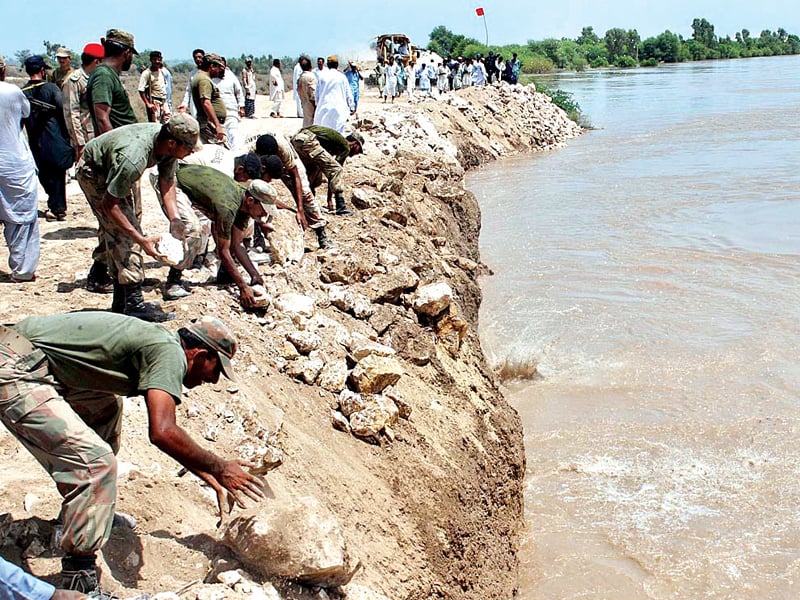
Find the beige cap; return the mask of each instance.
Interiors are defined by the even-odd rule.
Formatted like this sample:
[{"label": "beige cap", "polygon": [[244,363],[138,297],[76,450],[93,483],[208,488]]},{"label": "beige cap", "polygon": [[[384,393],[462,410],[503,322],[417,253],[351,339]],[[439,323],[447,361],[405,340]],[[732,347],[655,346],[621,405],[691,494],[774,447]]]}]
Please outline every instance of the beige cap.
[{"label": "beige cap", "polygon": [[70,58],[71,56],[70,52],[67,48],[63,47],[59,47],[54,55],[58,58],[62,57],[65,58]]},{"label": "beige cap", "polygon": [[115,29],[108,29],[105,40],[126,46],[130,48],[134,54],[138,54],[138,52],[135,48],[134,35],[123,30],[114,28]]},{"label": "beige cap", "polygon": [[199,123],[194,117],[187,113],[179,113],[172,116],[169,121],[162,126],[170,136],[188,147],[194,148],[195,152],[203,147],[198,145],[199,135]]},{"label": "beige cap", "polygon": [[246,191],[260,203],[267,213],[275,216],[277,212],[275,205],[277,198],[277,192],[274,187],[269,183],[260,179],[256,179],[252,181]]}]

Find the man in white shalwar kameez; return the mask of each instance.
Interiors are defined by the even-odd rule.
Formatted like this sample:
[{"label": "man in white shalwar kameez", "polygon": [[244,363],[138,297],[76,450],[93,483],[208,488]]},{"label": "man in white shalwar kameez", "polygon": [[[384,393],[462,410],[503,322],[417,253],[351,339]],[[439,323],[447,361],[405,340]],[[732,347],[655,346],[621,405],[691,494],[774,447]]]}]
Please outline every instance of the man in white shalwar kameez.
[{"label": "man in white shalwar kameez", "polygon": [[218,77],[212,78],[212,82],[216,85],[226,109],[226,116],[223,126],[226,132],[230,146],[232,151],[236,152],[239,142],[238,130],[241,118],[245,116],[245,95],[243,87],[234,73],[226,66],[223,77]]},{"label": "man in white shalwar kameez", "polygon": [[269,78],[269,89],[270,99],[273,103],[272,107],[270,111],[270,116],[275,117],[282,117],[280,111],[282,102],[284,98],[285,88],[285,83],[280,70],[281,64],[280,59],[274,59]]},{"label": "man in white shalwar kameez", "polygon": [[345,75],[337,69],[339,65],[337,56],[333,55],[327,58],[327,69],[319,72],[318,81],[316,89],[316,109],[314,119],[314,125],[321,125],[335,130],[340,133],[344,132],[348,117],[355,111],[355,103],[351,87]]},{"label": "man in white shalwar kameez", "polygon": [[292,74],[292,85],[293,95],[296,105],[296,115],[299,119],[304,117],[302,102],[298,90],[298,81],[303,72],[299,60],[294,66]]},{"label": "man in white shalwar kameez", "polygon": [[34,159],[22,131],[21,120],[30,116],[30,104],[20,88],[5,81],[5,59],[0,55],[0,216],[9,253],[8,263],[11,270],[10,277],[14,282],[33,281],[39,260],[40,248],[38,224],[38,185]]}]

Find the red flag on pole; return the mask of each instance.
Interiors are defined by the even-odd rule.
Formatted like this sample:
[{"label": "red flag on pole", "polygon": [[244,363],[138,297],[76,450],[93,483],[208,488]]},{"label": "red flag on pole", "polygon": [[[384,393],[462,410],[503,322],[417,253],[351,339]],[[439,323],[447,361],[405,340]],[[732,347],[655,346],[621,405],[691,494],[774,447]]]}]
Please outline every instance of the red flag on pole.
[{"label": "red flag on pole", "polygon": [[477,8],[476,9],[476,15],[479,16],[484,16],[484,9],[481,7]]}]

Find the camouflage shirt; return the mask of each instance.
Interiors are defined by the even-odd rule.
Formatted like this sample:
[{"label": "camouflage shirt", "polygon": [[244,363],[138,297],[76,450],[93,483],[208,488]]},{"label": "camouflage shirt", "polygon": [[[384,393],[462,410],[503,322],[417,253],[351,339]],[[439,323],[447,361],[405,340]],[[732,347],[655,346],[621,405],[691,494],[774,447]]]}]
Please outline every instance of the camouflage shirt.
[{"label": "camouflage shirt", "polygon": [[204,213],[214,222],[216,234],[220,239],[230,240],[233,227],[244,230],[249,223],[250,216],[240,210],[244,196],[245,188],[230,177],[212,167],[197,165],[186,165],[180,167],[176,177],[178,186],[189,198],[192,204]]},{"label": "camouflage shirt", "polygon": [[104,174],[108,193],[117,198],[122,198],[128,195],[135,181],[139,179],[147,168],[157,165],[159,176],[174,180],[177,161],[172,156],[158,157],[155,153],[155,140],[162,126],[156,123],[138,123],[115,129],[89,141],[84,151],[83,160],[95,171]]}]

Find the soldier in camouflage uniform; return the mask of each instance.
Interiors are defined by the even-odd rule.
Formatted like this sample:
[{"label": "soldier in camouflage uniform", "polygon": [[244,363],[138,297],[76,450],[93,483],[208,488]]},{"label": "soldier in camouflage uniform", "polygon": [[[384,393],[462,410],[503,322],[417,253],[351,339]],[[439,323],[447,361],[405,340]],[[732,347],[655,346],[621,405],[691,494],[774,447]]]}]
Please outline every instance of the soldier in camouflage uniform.
[{"label": "soldier in camouflage uniform", "polygon": [[189,155],[196,147],[199,129],[197,121],[188,114],[179,114],[163,125],[148,123],[123,126],[94,139],[87,144],[77,170],[79,183],[100,225],[106,253],[105,261],[114,280],[114,298],[111,310],[152,321],[168,321],[172,316],[145,304],[142,295],[142,283],[144,276],[142,251],[157,259],[161,258],[154,246],[156,238],[146,238],[141,227],[141,205],[138,196],[132,193],[132,187],[146,169],[158,165],[158,184],[165,211],[170,221],[170,232],[178,239],[186,238],[186,228],[179,215],[176,203],[175,180],[176,160]]},{"label": "soldier in camouflage uniform", "polygon": [[221,373],[232,378],[231,360],[238,346],[231,330],[217,319],[208,316],[179,330],[176,335],[160,326],[126,316],[103,312],[85,312],[26,318],[11,329],[0,325],[0,420],[52,476],[62,497],[62,587],[88,593],[98,589],[96,554],[108,540],[114,516],[117,479],[116,453],[120,442],[123,403],[120,396],[143,395],[147,406],[150,441],[212,487],[217,493],[220,512],[225,505],[226,496],[242,507],[244,495],[256,501],[263,497],[261,481],[243,469],[240,461],[226,460],[200,447],[175,421],[177,404],[181,402],[182,386],[192,388],[204,383],[216,383]]},{"label": "soldier in camouflage uniform", "polygon": [[[345,137],[335,130],[319,125],[313,125],[302,129],[291,138],[291,143],[305,166],[312,193],[321,185],[323,173],[328,183],[327,201],[329,210],[338,215],[350,215],[354,213],[345,206],[344,187],[342,183],[343,165],[347,158],[363,152],[363,137],[355,132]],[[335,196],[335,208],[332,200]]]}]

